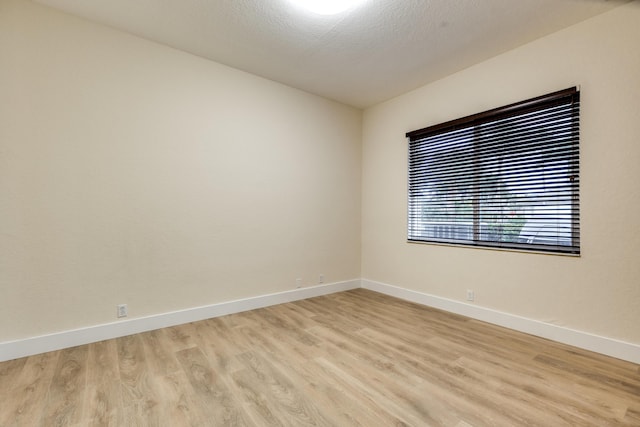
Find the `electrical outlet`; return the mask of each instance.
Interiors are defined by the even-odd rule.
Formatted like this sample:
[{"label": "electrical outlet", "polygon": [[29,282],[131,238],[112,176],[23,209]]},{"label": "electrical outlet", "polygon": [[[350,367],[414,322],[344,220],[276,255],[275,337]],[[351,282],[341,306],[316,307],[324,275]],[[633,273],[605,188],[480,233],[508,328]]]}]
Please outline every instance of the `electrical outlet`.
[{"label": "electrical outlet", "polygon": [[323,284],[324,282],[324,276],[325,275],[321,274],[319,276],[318,282],[319,284]]},{"label": "electrical outlet", "polygon": [[296,281],[296,288],[301,288],[302,284],[302,280],[301,278],[297,278]]},{"label": "electrical outlet", "polygon": [[468,301],[474,301],[475,295],[473,290],[467,290],[466,295],[467,302]]},{"label": "electrical outlet", "polygon": [[117,305],[117,316],[118,318],[127,317],[128,313],[128,309],[127,304],[121,304]]}]

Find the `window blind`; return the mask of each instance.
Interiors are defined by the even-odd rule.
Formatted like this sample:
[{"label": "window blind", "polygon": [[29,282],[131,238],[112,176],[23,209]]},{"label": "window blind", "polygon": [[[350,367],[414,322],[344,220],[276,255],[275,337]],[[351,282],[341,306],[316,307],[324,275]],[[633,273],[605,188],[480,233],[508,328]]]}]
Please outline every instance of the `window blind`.
[{"label": "window blind", "polygon": [[579,167],[579,92],[576,87],[407,133],[409,140],[408,179],[408,240],[412,242],[427,242],[541,251],[568,254],[580,254]]}]

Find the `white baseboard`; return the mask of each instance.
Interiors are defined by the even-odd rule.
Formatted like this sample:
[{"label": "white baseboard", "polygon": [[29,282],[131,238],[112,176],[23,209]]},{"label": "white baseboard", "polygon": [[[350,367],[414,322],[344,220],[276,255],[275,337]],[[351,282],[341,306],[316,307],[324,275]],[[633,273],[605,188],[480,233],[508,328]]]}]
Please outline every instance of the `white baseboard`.
[{"label": "white baseboard", "polygon": [[138,333],[221,316],[255,309],[314,297],[359,288],[360,279],[347,281],[304,288],[204,306],[139,318],[131,319],[24,339],[0,343],[0,362],[32,355],[120,337]]},{"label": "white baseboard", "polygon": [[640,364],[640,345],[604,337],[506,313],[428,294],[410,290],[362,278],[362,288],[378,292],[431,307],[440,309],[522,332],[592,351],[635,363]]},{"label": "white baseboard", "polygon": [[347,281],[293,290],[204,306],[139,318],[131,319],[24,339],[0,343],[0,362],[27,356],[124,336],[201,320],[299,300],[359,288],[363,288],[483,321],[621,359],[640,364],[640,345],[604,337],[465,303],[365,279],[356,279]]}]

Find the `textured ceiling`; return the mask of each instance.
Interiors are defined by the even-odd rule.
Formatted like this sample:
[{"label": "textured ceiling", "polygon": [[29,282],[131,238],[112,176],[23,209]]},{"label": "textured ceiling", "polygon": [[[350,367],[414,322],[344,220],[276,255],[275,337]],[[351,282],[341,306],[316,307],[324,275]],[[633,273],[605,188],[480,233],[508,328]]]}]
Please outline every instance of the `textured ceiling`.
[{"label": "textured ceiling", "polygon": [[386,100],[550,33],[611,9],[624,1],[608,0],[366,0],[355,8],[335,16],[315,15],[295,6],[288,0],[33,0],[52,7],[291,86],[357,107],[367,107]]}]

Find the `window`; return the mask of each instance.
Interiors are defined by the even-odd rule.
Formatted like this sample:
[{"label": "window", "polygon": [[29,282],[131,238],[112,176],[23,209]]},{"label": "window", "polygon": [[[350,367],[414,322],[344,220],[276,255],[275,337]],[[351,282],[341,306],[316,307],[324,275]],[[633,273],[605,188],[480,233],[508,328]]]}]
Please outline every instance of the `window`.
[{"label": "window", "polygon": [[578,255],[580,251],[579,202],[579,92],[575,87],[463,118],[407,133],[409,139],[408,180],[408,241],[413,242],[427,242],[540,251]]}]

